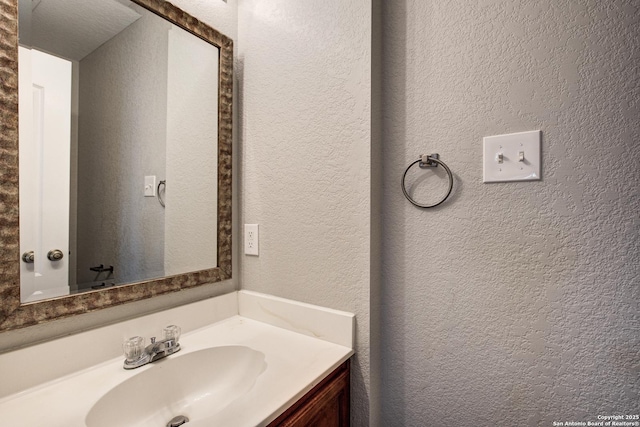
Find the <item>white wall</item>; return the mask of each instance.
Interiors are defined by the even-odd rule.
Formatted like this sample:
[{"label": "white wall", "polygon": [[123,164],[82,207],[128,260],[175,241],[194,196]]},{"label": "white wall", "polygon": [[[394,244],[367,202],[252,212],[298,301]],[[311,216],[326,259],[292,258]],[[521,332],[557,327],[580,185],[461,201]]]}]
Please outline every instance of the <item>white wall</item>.
[{"label": "white wall", "polygon": [[163,193],[165,222],[164,257],[165,275],[171,275],[212,268],[217,265],[217,248],[218,152],[218,121],[210,119],[218,116],[218,67],[219,48],[173,25],[169,32],[167,98],[166,189]]},{"label": "white wall", "polygon": [[369,347],[370,230],[371,48],[371,2],[276,0],[272,1],[244,0],[239,4],[239,62],[236,71],[239,81],[240,153],[236,153],[241,160],[241,223],[258,223],[260,227],[260,257],[241,256],[241,287],[297,300],[356,313],[356,354],[352,367],[352,417],[355,425],[368,425]]},{"label": "white wall", "polygon": [[[165,211],[156,198],[144,197],[144,176],[155,175],[159,181],[166,176],[168,49],[168,34],[172,24],[141,8],[142,17],[80,61],[80,78],[77,219],[77,283],[89,288],[94,281],[107,279],[106,272],[98,275],[89,268],[102,264],[115,267],[112,277],[118,284],[164,276]],[[146,112],[142,117],[138,111]]]},{"label": "white wall", "polygon": [[[595,421],[598,414],[636,414],[640,399],[638,302],[640,298],[639,162],[640,35],[638,1],[455,1],[445,2],[414,0],[384,3],[384,246],[382,316],[382,361],[382,425],[389,426],[551,426],[553,421]],[[543,181],[526,183],[482,184],[482,136],[537,129],[543,130]],[[405,167],[419,154],[437,151],[456,175],[455,195],[439,208],[425,211],[413,207],[403,197],[399,182]]]}]

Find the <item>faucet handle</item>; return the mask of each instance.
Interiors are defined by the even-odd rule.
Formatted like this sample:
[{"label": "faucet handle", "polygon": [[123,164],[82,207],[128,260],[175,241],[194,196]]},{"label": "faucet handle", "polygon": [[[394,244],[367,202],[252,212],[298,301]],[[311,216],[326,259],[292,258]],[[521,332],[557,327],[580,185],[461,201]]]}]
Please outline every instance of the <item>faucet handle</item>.
[{"label": "faucet handle", "polygon": [[126,340],[123,344],[123,348],[125,355],[126,359],[130,361],[136,360],[142,356],[144,349],[144,338],[139,336],[135,336]]},{"label": "faucet handle", "polygon": [[163,338],[166,339],[172,339],[177,343],[179,340],[181,333],[181,329],[179,326],[173,325],[169,325],[163,329]]}]

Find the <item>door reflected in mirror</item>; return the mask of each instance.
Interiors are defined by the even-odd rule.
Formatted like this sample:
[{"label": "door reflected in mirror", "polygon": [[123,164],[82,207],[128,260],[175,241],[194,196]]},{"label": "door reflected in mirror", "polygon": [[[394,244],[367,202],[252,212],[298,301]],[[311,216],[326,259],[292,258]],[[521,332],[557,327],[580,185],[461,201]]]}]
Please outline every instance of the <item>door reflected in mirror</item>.
[{"label": "door reflected in mirror", "polygon": [[21,0],[19,4],[19,146],[20,254],[34,254],[21,260],[21,302],[26,302],[217,267],[218,161],[218,98],[219,48],[128,0]]}]

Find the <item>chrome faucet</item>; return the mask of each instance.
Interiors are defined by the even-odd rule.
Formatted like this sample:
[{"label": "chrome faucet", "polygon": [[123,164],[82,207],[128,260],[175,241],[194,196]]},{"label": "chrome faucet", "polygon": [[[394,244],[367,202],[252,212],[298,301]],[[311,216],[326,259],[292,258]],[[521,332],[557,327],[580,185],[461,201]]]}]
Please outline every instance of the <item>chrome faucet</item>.
[{"label": "chrome faucet", "polygon": [[180,345],[179,341],[180,333],[180,327],[172,325],[165,328],[163,331],[164,339],[157,341],[155,337],[151,337],[151,344],[145,347],[143,338],[138,336],[126,340],[123,346],[126,358],[124,364],[124,369],[134,369],[163,358],[180,350]]}]

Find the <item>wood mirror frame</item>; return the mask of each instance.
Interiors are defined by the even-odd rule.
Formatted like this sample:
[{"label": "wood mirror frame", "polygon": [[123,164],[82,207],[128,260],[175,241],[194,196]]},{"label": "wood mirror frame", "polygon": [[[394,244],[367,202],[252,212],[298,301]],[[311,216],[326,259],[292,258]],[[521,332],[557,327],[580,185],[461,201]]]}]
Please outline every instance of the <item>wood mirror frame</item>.
[{"label": "wood mirror frame", "polygon": [[18,0],[0,0],[1,11],[0,16],[0,246],[0,332],[30,326],[60,318],[71,316],[215,282],[230,279],[232,272],[231,250],[232,194],[232,100],[233,78],[233,44],[232,40],[170,3],[162,0],[130,0],[219,48],[218,143],[218,217],[217,235],[218,259],[215,268],[117,286],[109,288],[29,303],[20,303],[20,246],[18,180],[19,175],[18,146]]}]

